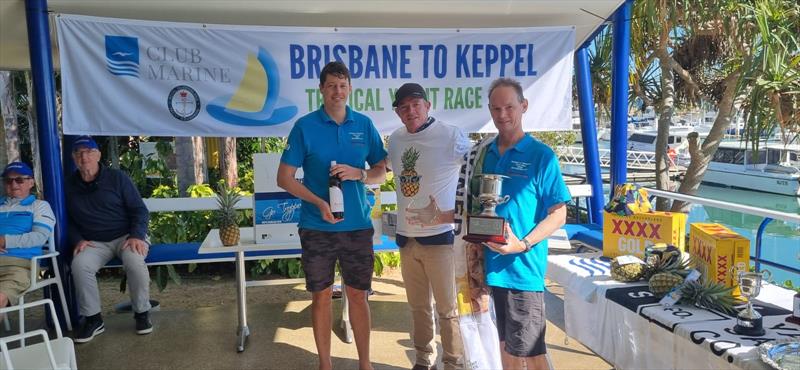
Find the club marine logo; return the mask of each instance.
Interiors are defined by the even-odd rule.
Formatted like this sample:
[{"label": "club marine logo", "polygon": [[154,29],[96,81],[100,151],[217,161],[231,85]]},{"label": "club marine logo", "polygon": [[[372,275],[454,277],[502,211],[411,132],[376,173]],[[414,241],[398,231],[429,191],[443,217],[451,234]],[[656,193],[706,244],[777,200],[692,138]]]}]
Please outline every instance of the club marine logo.
[{"label": "club marine logo", "polygon": [[195,90],[189,86],[185,85],[179,85],[171,90],[168,96],[167,103],[170,113],[177,119],[183,121],[189,121],[195,118],[199,114],[201,105],[199,96]]},{"label": "club marine logo", "polygon": [[249,53],[245,72],[234,94],[217,97],[207,104],[206,110],[213,118],[229,124],[243,126],[268,126],[277,125],[288,121],[297,114],[298,108],[285,98],[280,97],[280,80],[277,65],[271,55],[263,48],[259,48],[258,56]]},{"label": "club marine logo", "polygon": [[111,74],[119,76],[127,76],[139,78],[139,55],[138,38],[126,36],[117,36],[105,35],[105,49],[106,53],[107,69]]}]

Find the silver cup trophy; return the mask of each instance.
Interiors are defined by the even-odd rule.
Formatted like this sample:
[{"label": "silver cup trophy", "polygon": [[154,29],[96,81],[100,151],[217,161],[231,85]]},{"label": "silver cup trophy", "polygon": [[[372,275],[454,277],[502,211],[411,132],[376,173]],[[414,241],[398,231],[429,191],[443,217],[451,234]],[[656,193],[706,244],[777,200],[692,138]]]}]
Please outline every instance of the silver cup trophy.
[{"label": "silver cup trophy", "polygon": [[744,310],[739,312],[734,330],[738,334],[752,336],[760,336],[765,334],[762,315],[753,308],[752,300],[759,295],[761,287],[764,281],[768,281],[772,278],[769,270],[763,270],[759,272],[734,271],[735,277],[737,279],[742,296],[747,298],[747,304]]},{"label": "silver cup trophy", "polygon": [[505,203],[509,200],[508,196],[501,196],[502,192],[502,180],[508,176],[492,174],[482,174],[480,178],[479,194],[477,199],[482,206],[482,210],[479,214],[467,216],[467,233],[463,239],[469,242],[474,243],[493,242],[501,244],[507,244],[506,227],[506,220],[496,214],[495,209],[497,205]]}]

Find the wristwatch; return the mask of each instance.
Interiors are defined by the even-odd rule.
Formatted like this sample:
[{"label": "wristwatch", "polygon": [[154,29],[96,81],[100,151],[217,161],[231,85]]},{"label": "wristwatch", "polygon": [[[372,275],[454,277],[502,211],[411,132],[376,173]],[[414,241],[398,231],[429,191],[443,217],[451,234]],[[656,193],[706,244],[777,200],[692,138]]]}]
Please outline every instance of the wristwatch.
[{"label": "wristwatch", "polygon": [[521,241],[525,247],[524,251],[521,253],[526,253],[530,251],[532,247],[532,243],[525,238],[524,237]]}]

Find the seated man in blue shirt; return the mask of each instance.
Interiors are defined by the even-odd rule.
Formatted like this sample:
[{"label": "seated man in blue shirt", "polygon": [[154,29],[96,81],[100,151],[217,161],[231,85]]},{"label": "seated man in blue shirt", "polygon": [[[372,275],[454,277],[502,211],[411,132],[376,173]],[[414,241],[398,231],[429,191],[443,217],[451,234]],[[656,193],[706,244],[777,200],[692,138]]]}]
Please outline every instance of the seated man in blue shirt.
[{"label": "seated man in blue shirt", "polygon": [[149,213],[138,191],[129,177],[121,171],[103,166],[100,162],[101,154],[95,141],[90,136],[81,136],[72,144],[72,157],[78,169],[66,182],[66,202],[69,219],[69,241],[74,247],[74,257],[72,261],[72,273],[78,300],[80,315],[87,318],[74,339],[76,343],[88,342],[105,330],[101,315],[101,304],[96,275],[97,271],[115,257],[121,260],[125,270],[134,312],[136,334],[149,334],[153,329],[149,316],[150,305],[149,296],[149,274],[145,261],[149,248],[147,236]]},{"label": "seated man in blue shirt", "polygon": [[[349,72],[342,62],[330,62],[321,70],[319,87],[323,98],[323,107],[298,119],[290,133],[278,170],[277,185],[303,201],[299,229],[302,251],[302,264],[306,279],[306,287],[312,294],[312,325],[319,358],[319,370],[331,369],[331,303],[335,264],[338,259],[350,306],[349,313],[359,358],[359,370],[372,369],[369,358],[370,315],[366,292],[370,289],[374,260],[372,240],[373,230],[369,216],[370,206],[367,201],[365,184],[383,183],[385,176],[385,159],[387,155],[380,136],[370,119],[347,106],[351,85]],[[344,218],[334,218],[329,202],[329,177],[337,177],[341,180]],[[304,178],[302,183],[295,180],[298,167],[303,167]],[[369,163],[370,169],[365,171],[365,163]]]},{"label": "seated man in blue shirt", "polygon": [[40,200],[30,193],[35,185],[32,170],[28,165],[22,162],[12,162],[5,167],[2,176],[6,195],[0,198],[0,308],[16,304],[20,294],[29,288],[31,283],[31,259],[35,256],[41,255],[43,245],[47,242],[55,224],[55,219],[50,206],[46,201]]}]

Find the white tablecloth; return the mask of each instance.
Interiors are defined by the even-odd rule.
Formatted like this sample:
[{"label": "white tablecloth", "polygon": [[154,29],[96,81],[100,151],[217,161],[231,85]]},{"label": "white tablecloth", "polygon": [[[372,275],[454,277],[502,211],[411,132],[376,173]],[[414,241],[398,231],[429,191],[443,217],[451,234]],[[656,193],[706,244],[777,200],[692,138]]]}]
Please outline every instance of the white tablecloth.
[{"label": "white tablecloth", "polygon": [[621,283],[610,279],[609,260],[600,260],[597,254],[553,255],[548,258],[548,278],[565,288],[564,301],[566,334],[578,340],[619,369],[686,369],[769,369],[767,365],[760,361],[757,350],[758,344],[774,339],[791,337],[800,338],[800,326],[787,323],[785,319],[790,313],[793,292],[773,285],[765,285],[756,301],[756,308],[764,317],[765,336],[756,338],[737,335],[732,330],[736,318],[718,312],[684,305],[667,308],[660,305],[657,298],[650,293],[645,282]]}]

